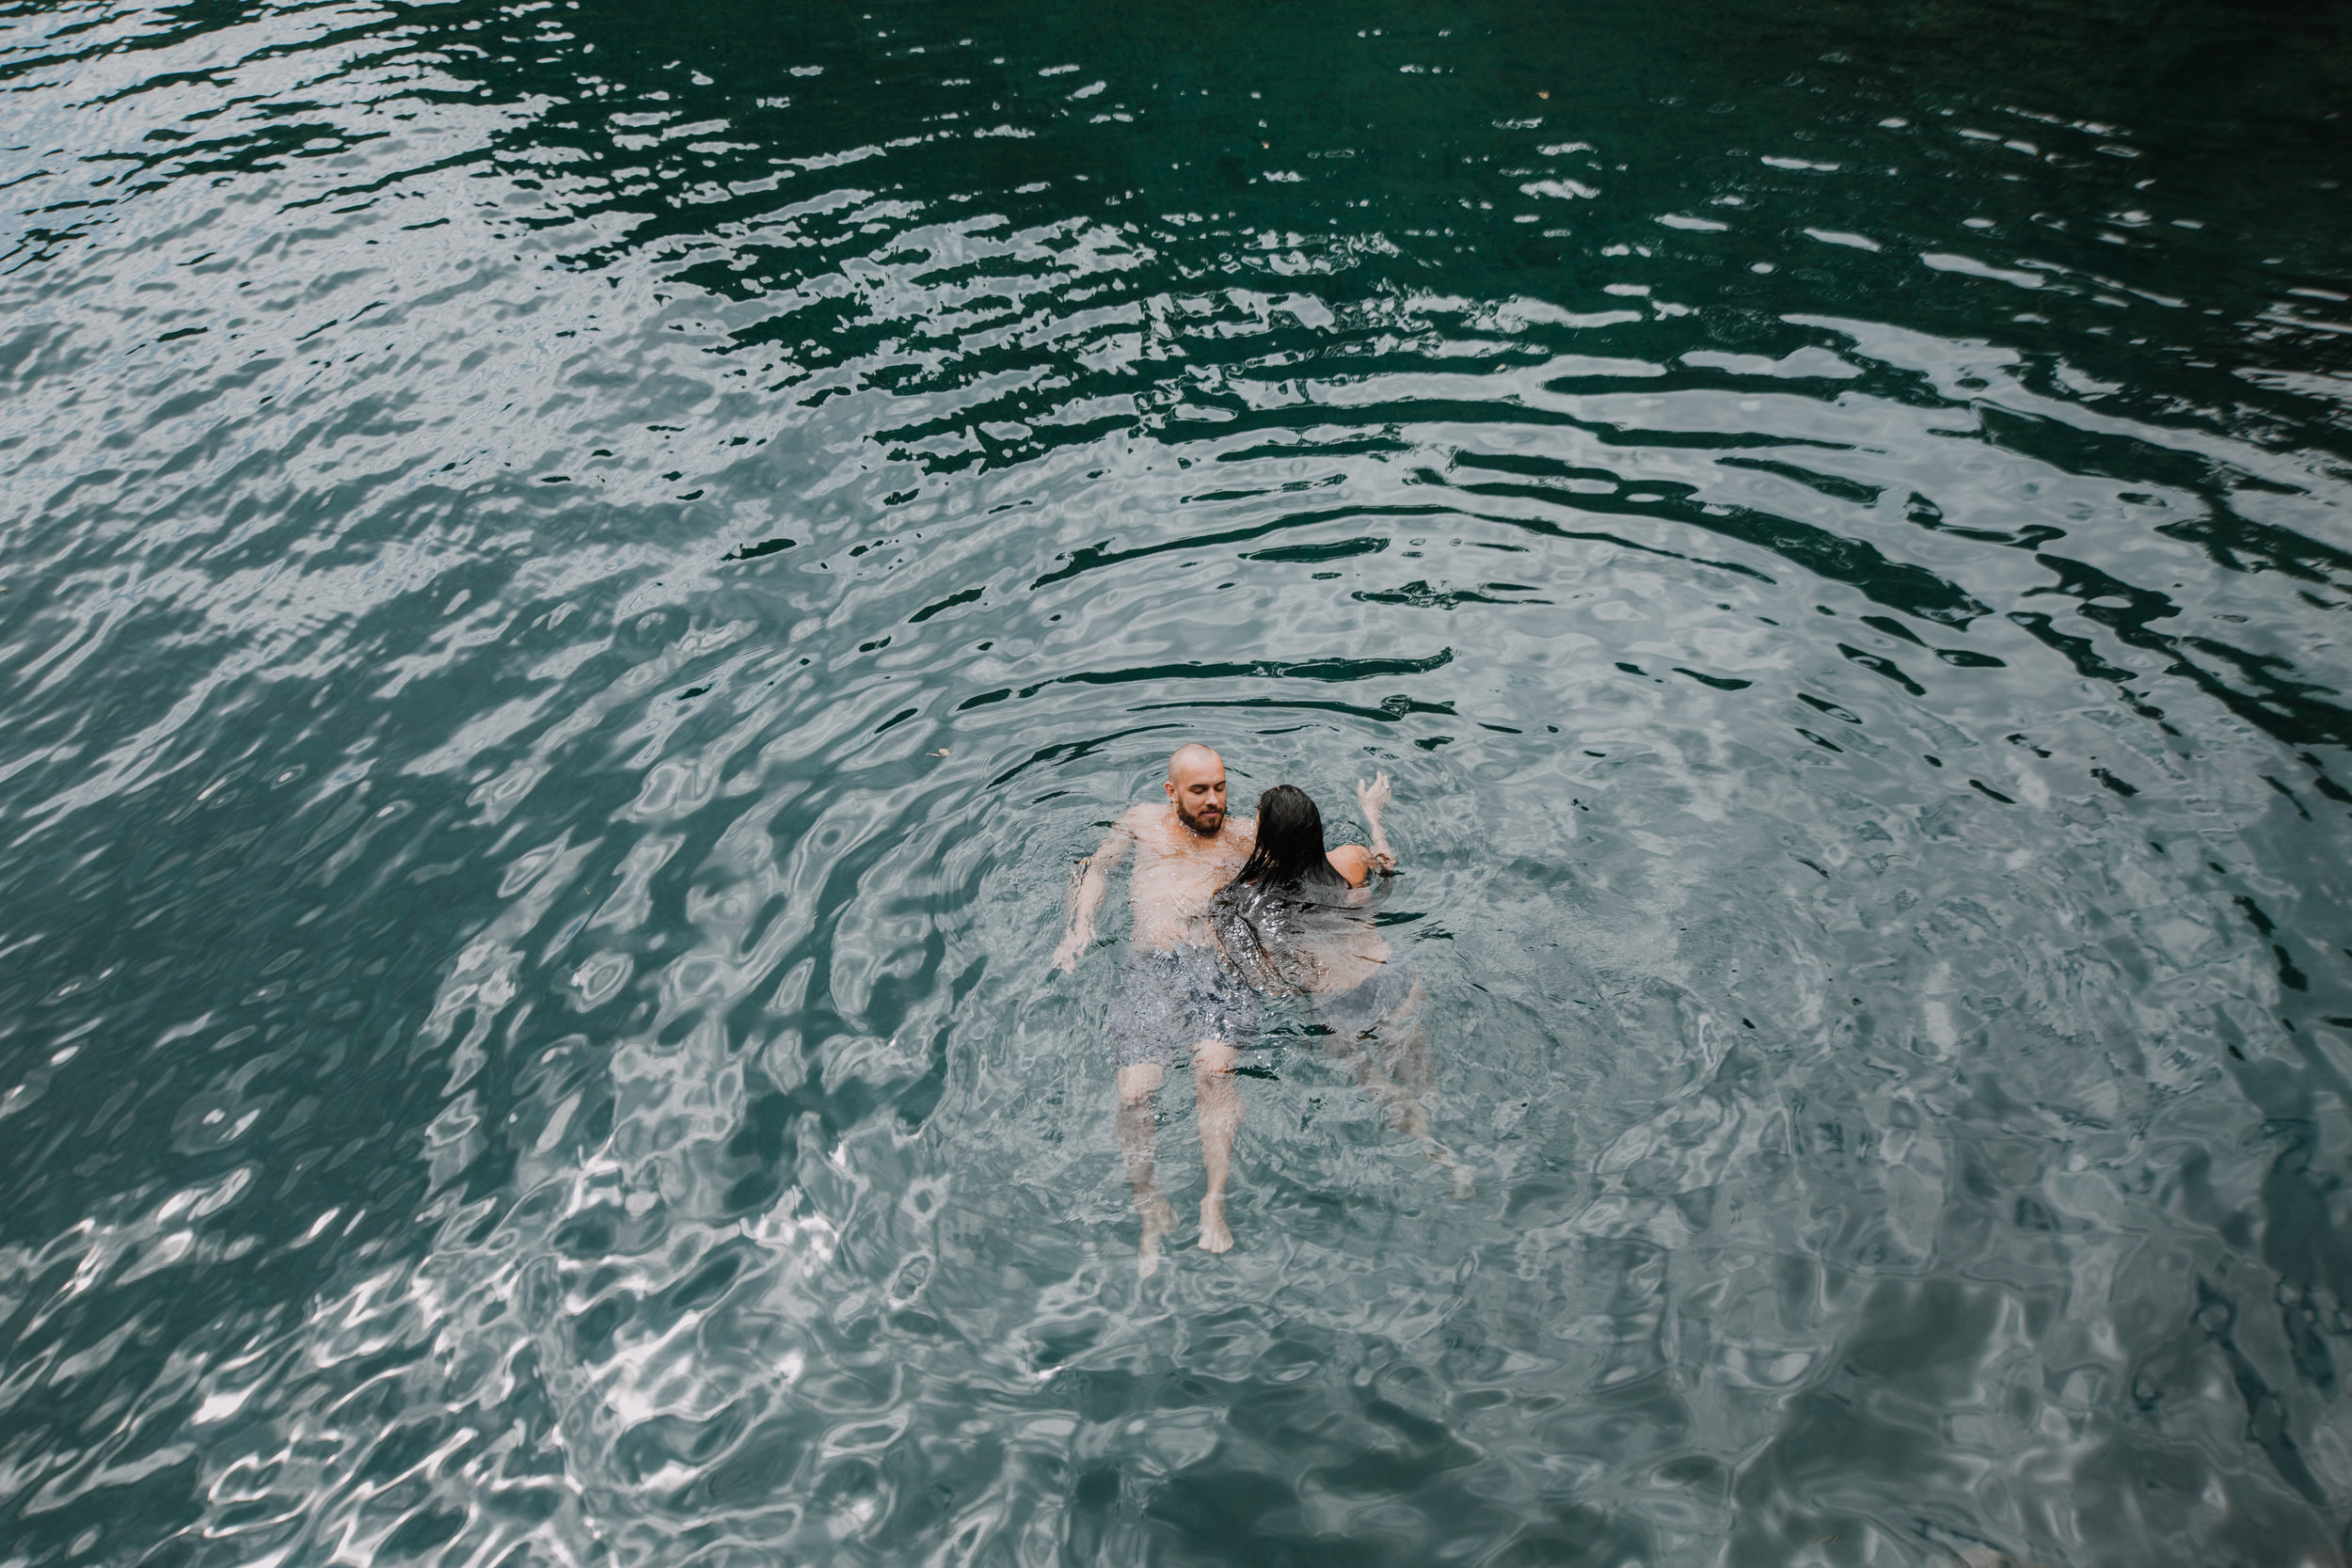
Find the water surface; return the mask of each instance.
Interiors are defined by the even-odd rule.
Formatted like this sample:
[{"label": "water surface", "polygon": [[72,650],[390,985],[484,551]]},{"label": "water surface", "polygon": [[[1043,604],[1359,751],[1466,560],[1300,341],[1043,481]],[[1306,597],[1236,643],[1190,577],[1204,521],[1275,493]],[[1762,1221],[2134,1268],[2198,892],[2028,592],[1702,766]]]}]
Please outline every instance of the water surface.
[{"label": "water surface", "polygon": [[[2352,922],[2346,921],[2352,335],[2352,35],[2328,8],[2044,4],[1020,8],[19,3],[0,12],[1,669],[0,1563],[46,1564],[1941,1564],[1978,1545],[2058,1566],[2340,1563],[2352,1499],[2352,1421],[2336,1371],[2352,1330]],[[1391,771],[1405,876],[1383,927],[1430,985],[1438,1133],[1477,1174],[1461,1199],[1285,1010],[1249,1063],[1228,1257],[1186,1251],[1138,1282],[1101,1017],[1116,949],[1050,975],[1068,867],[1191,737],[1224,750],[1239,799],[1293,781],[1344,818],[1356,778]],[[1198,1195],[1187,1087],[1164,1094],[1163,1160],[1180,1210]]]}]

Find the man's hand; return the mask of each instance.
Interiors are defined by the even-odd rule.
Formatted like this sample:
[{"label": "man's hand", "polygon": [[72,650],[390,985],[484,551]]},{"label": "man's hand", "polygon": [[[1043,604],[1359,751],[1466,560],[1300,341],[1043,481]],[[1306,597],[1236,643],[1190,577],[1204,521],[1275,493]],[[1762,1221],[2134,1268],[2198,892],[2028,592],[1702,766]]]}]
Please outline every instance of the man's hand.
[{"label": "man's hand", "polygon": [[1071,890],[1066,934],[1051,958],[1052,967],[1063,973],[1073,972],[1079,958],[1095,936],[1094,919],[1108,885],[1108,873],[1128,853],[1134,843],[1134,832],[1125,816],[1112,827],[1096,851],[1074,868]]}]

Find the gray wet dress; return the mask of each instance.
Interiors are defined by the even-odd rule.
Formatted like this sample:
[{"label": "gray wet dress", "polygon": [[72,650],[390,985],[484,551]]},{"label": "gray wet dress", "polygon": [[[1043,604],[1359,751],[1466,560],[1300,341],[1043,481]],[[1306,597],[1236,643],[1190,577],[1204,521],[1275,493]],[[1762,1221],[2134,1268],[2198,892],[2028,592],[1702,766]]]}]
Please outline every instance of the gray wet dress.
[{"label": "gray wet dress", "polygon": [[1405,1006],[1419,977],[1412,961],[1393,953],[1368,979],[1344,990],[1326,990],[1323,955],[1332,943],[1350,942],[1369,927],[1373,910],[1386,895],[1389,879],[1384,875],[1377,884],[1359,889],[1308,887],[1276,890],[1234,883],[1219,891],[1211,904],[1211,917],[1220,942],[1240,974],[1263,993],[1303,997],[1316,1020],[1334,1034],[1351,1039],[1372,1032]]}]

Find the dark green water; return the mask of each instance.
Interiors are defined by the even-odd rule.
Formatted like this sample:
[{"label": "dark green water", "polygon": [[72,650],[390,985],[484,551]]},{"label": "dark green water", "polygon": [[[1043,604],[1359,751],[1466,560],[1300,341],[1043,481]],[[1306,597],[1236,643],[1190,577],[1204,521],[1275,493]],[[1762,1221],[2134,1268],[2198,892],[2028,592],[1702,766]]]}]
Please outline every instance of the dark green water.
[{"label": "dark green water", "polygon": [[[2352,1502],[2352,24],[2344,7],[2059,4],[820,8],[342,3],[0,8],[0,1564],[1939,1564],[1981,1546],[2058,1567],[2341,1564]],[[1218,744],[1243,798],[1286,779],[1342,812],[1354,778],[1388,768],[1406,876],[1387,930],[1430,985],[1440,1134],[1476,1171],[1473,1197],[1447,1186],[1285,1012],[1244,1078],[1232,1252],[1138,1281],[1101,1015],[1116,950],[1049,976],[1067,869],[1185,737]],[[1199,1192],[1187,1087],[1164,1095],[1163,1157],[1180,1210]]]}]

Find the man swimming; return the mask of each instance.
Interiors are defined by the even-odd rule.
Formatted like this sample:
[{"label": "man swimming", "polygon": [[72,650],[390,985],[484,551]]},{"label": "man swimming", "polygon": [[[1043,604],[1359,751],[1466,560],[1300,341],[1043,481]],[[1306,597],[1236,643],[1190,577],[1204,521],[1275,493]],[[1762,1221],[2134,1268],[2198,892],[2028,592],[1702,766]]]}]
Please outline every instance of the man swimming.
[{"label": "man swimming", "polygon": [[1259,997],[1222,957],[1207,917],[1209,901],[1247,860],[1254,845],[1254,821],[1227,819],[1225,769],[1216,752],[1194,742],[1169,757],[1162,802],[1139,802],[1122,814],[1076,878],[1067,931],[1053,958],[1054,967],[1068,973],[1095,936],[1095,919],[1112,871],[1131,851],[1136,855],[1130,883],[1133,952],[1120,967],[1108,1019],[1118,1067],[1118,1132],[1142,1230],[1138,1272],[1148,1277],[1158,1269],[1161,1238],[1175,1227],[1175,1216],[1156,1180],[1154,1098],[1168,1066],[1192,1063],[1206,1189],[1200,1207],[1200,1248],[1220,1254],[1233,1245],[1224,1211],[1231,1148],[1243,1112],[1232,1068],[1257,1024]]}]

